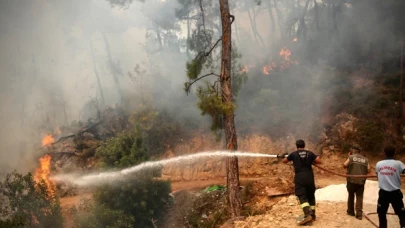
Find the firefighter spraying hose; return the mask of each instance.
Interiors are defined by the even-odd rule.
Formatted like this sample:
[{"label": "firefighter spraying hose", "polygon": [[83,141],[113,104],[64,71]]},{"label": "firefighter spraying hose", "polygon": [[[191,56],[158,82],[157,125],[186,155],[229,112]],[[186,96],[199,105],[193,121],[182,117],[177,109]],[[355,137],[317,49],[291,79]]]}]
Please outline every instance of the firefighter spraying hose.
[{"label": "firefighter spraying hose", "polygon": [[[351,162],[358,163],[363,163],[362,156],[349,154],[349,158],[344,165],[348,170],[348,174],[343,174],[332,171],[318,165],[322,163],[319,156],[310,151],[305,149],[305,140],[297,140],[296,143],[297,150],[291,153],[287,153],[276,155],[246,152],[236,151],[211,151],[192,154],[155,161],[149,161],[117,171],[109,171],[84,175],[70,174],[61,174],[51,177],[54,181],[61,182],[70,182],[78,186],[83,186],[96,185],[120,179],[143,170],[170,164],[203,158],[222,157],[252,157],[273,158],[282,159],[283,163],[293,162],[295,176],[294,180],[295,186],[295,194],[304,214],[298,217],[296,221],[298,225],[308,225],[316,220],[315,209],[315,184],[312,166],[329,173],[352,180],[358,179],[377,178],[377,175],[351,175],[356,173],[349,170],[360,170],[365,168],[351,167]],[[401,227],[405,228],[403,225],[405,221],[405,210],[403,204],[397,203],[402,201],[402,194],[400,190],[400,178],[405,176],[400,174],[405,170],[405,166],[402,162],[392,159],[396,149],[388,148],[387,158],[377,163],[376,170],[378,177],[380,192],[378,201],[379,207],[377,211],[381,228],[387,227],[381,224],[386,224],[386,215],[391,213],[387,213],[388,205],[392,204],[396,213],[400,217]],[[374,226],[379,227],[367,216],[374,213],[364,213],[364,215]],[[360,207],[356,207],[356,212],[363,214]],[[348,203],[348,212],[353,207]],[[356,196],[357,200],[360,198]],[[348,187],[349,195],[350,191]]]},{"label": "firefighter spraying hose", "polygon": [[285,163],[292,162],[294,167],[295,174],[294,178],[295,190],[295,194],[305,215],[297,217],[297,225],[304,225],[316,220],[315,209],[316,202],[315,197],[315,185],[314,174],[312,168],[312,164],[322,164],[320,157],[311,151],[305,149],[305,141],[301,139],[296,141],[296,146],[297,150],[289,154],[287,153],[283,154],[284,157],[282,161]]},{"label": "firefighter spraying hose", "polygon": [[[377,206],[377,212],[372,212],[364,213],[364,217],[376,227],[386,228],[387,224],[386,215],[396,215],[399,217],[401,228],[405,228],[405,210],[400,189],[400,177],[405,177],[405,165],[400,161],[392,159],[395,153],[394,147],[386,147],[384,151],[387,157],[383,160],[377,163],[376,170],[376,175],[369,175],[370,169],[367,159],[358,153],[360,151],[359,147],[353,147],[351,152],[349,153],[349,157],[343,165],[348,170],[348,174],[343,174],[332,171],[319,166],[321,163],[320,158],[311,151],[305,149],[305,143],[302,139],[296,141],[297,150],[289,154],[274,155],[273,157],[282,158],[284,163],[293,162],[295,174],[294,180],[295,186],[295,194],[298,199],[304,214],[297,218],[297,225],[310,225],[316,219],[315,212],[315,192],[314,177],[312,169],[312,165],[322,170],[338,176],[347,177],[347,188],[349,196],[347,214],[353,216],[361,220],[363,213],[362,208],[364,188],[364,183],[367,178],[378,178],[380,191]],[[379,225],[370,219],[369,214],[378,214],[379,221]],[[395,213],[386,213],[390,203],[393,206]],[[354,213],[354,195],[356,195],[356,213]],[[364,173],[359,176],[358,173]],[[352,175],[353,173],[358,175]]]}]

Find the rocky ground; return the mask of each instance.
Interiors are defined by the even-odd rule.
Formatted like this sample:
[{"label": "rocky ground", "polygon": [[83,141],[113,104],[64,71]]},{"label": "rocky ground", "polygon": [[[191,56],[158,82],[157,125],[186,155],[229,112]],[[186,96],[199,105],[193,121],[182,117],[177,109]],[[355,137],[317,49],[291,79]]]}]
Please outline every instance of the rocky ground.
[{"label": "rocky ground", "polygon": [[[297,201],[291,193],[293,192],[293,184],[292,182],[293,174],[291,166],[273,162],[269,162],[265,164],[269,169],[266,176],[258,177],[254,176],[248,177],[241,177],[241,186],[247,186],[249,182],[252,186],[250,191],[253,196],[248,205],[252,208],[251,215],[239,220],[227,222],[220,227],[227,228],[234,227],[238,228],[257,227],[295,227],[295,218],[302,213]],[[311,225],[315,227],[374,227],[365,217],[361,221],[346,215],[346,209],[345,196],[341,197],[346,191],[344,185],[346,181],[345,178],[335,176],[314,168],[317,188],[317,194],[324,200],[318,200],[317,205],[317,213],[318,219]],[[201,190],[208,186],[215,185],[226,185],[226,179],[222,177],[221,178],[189,180],[180,180],[172,182],[172,191],[175,198],[175,205],[168,211],[163,228],[191,227],[186,224],[186,216],[193,206],[193,201],[201,194]],[[323,166],[340,173],[344,171],[340,164],[344,162],[344,157],[326,153],[323,156],[326,162]],[[372,202],[376,201],[377,191],[375,183],[370,181],[374,185],[371,187],[367,187],[365,194],[370,195],[365,200],[364,212],[372,212],[376,211],[376,205]],[[62,198],[62,204],[65,216],[71,206],[80,202],[80,196],[74,197]],[[389,227],[398,227],[398,219],[394,216],[389,216]],[[318,190],[329,186],[329,193]],[[376,215],[369,215],[376,223],[378,220]],[[335,202],[327,202],[329,195],[331,200],[335,199]],[[286,193],[286,195],[280,196],[276,196],[280,193]],[[337,194],[340,197],[337,201]],[[269,197],[269,194],[274,196]]]},{"label": "rocky ground", "polygon": [[[274,205],[266,214],[248,217],[240,221],[229,222],[221,226],[221,228],[269,228],[273,227],[286,228],[298,226],[295,223],[296,216],[302,213],[302,212],[294,196],[289,196],[287,197],[282,197],[279,202]],[[324,202],[317,202],[317,220],[312,223],[312,227],[321,227],[364,228],[369,228],[374,226],[365,218],[359,220],[354,217],[346,215],[346,203],[342,202]],[[389,227],[399,227],[398,219],[394,216],[388,216]],[[375,205],[366,204],[368,205],[364,205],[364,211],[369,212],[377,210]],[[377,215],[369,215],[373,221],[378,223]]]},{"label": "rocky ground", "polygon": [[[281,196],[270,197],[266,196],[265,190],[263,195],[256,191],[251,205],[253,209],[252,215],[234,220],[230,220],[218,227],[225,228],[247,228],[296,227],[295,220],[298,215],[303,213],[294,195],[292,194]],[[326,175],[323,176],[318,176],[317,185],[321,188],[317,190],[317,195],[320,200],[317,201],[317,220],[312,223],[312,227],[370,228],[374,225],[364,217],[360,220],[346,214],[347,205],[345,200],[347,196],[344,189],[345,179]],[[177,191],[175,195],[175,204],[170,211],[163,227],[167,228],[184,227],[189,227],[185,222],[185,217],[191,209],[192,205],[191,201],[195,200],[201,193],[198,188],[183,190],[178,190],[182,187],[180,183],[175,184]],[[377,198],[374,196],[376,185],[372,183],[366,186],[364,210],[364,213],[376,212],[376,204],[370,203]],[[397,216],[388,215],[388,227],[399,227]],[[376,214],[370,214],[370,219],[378,224],[378,219]],[[327,201],[329,196],[323,192],[325,190],[331,192],[330,201]],[[265,183],[261,180],[250,180],[258,183]],[[214,184],[221,184],[219,180]],[[253,186],[257,186],[263,187],[263,184]],[[392,207],[388,212],[393,212]],[[245,179],[241,182],[249,181]],[[200,217],[203,221],[204,216]],[[202,182],[198,182],[202,186]]]}]

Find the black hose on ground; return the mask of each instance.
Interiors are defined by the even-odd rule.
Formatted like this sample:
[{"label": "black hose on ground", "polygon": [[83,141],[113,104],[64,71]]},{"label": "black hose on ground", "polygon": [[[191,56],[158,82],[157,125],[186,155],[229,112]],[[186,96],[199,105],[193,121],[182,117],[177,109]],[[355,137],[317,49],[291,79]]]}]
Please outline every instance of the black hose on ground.
[{"label": "black hose on ground", "polygon": [[[353,175],[341,174],[324,168],[316,164],[312,164],[316,167],[322,170],[333,174],[338,176],[345,177],[350,177],[367,178],[375,178],[378,176],[376,175]],[[370,222],[376,227],[378,228],[380,226],[377,224],[373,221],[372,222],[371,218],[368,216],[372,214],[377,214],[377,212],[365,212],[364,214],[366,219]],[[396,215],[393,213],[387,213],[387,215]],[[405,175],[401,175],[401,177],[405,177]]]}]

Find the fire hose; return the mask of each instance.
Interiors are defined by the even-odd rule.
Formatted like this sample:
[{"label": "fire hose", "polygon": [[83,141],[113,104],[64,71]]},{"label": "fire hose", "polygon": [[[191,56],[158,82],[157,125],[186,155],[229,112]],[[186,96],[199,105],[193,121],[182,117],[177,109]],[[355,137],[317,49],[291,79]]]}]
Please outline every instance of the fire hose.
[{"label": "fire hose", "polygon": [[[312,164],[316,167],[322,170],[338,176],[345,177],[362,178],[377,178],[377,175],[351,175],[341,174],[324,168],[316,164]],[[377,214],[377,212],[365,212],[364,214],[366,219],[370,222],[376,227],[378,228],[380,226],[377,224],[373,221],[372,222],[371,218],[368,216],[372,214]],[[386,213],[389,215],[395,215],[395,213]],[[405,177],[405,175],[401,175],[401,177]]]},{"label": "fire hose", "polygon": [[[316,167],[319,169],[330,173],[341,177],[345,177],[360,178],[377,178],[377,175],[350,175],[338,173],[324,168],[316,164],[314,164],[312,165]],[[378,224],[371,220],[372,219],[368,216],[372,214],[377,214],[377,212],[365,212],[364,214],[366,219],[376,227],[378,228],[379,226]],[[284,155],[274,155],[278,158],[282,158],[287,157]],[[387,213],[387,215],[395,215],[395,213]],[[403,175],[402,173],[401,177],[405,177],[404,173]]]},{"label": "fire hose", "polygon": [[[335,172],[332,171],[324,168],[316,164],[312,164],[319,169],[335,175],[343,177],[366,178],[377,178],[377,175],[352,175],[342,174]],[[368,215],[377,214],[377,212],[365,212],[364,215],[368,221],[376,227],[378,228],[378,224],[373,221]],[[388,212],[387,215],[395,215],[395,213],[392,213]],[[402,174],[401,177],[405,177],[405,175]]]}]

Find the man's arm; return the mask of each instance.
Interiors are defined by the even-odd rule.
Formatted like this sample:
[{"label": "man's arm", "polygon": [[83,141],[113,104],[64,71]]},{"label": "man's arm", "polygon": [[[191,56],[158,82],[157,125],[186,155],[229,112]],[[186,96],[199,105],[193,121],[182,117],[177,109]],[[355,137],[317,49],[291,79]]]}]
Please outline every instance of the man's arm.
[{"label": "man's arm", "polygon": [[368,168],[367,173],[368,175],[371,171],[370,164],[368,162]]},{"label": "man's arm", "polygon": [[320,160],[320,156],[317,156],[315,160],[314,159],[313,163],[318,164],[322,164],[322,161]]},{"label": "man's arm", "polygon": [[293,153],[287,154],[289,153],[286,153],[284,154],[289,156],[283,158],[282,162],[285,164],[289,163],[288,162],[293,160]]},{"label": "man's arm", "polygon": [[377,175],[377,180],[378,178],[379,164],[379,163],[378,161],[375,167],[375,172]]},{"label": "man's arm", "polygon": [[349,166],[350,160],[349,158],[344,162],[343,167],[346,168]]},{"label": "man's arm", "polygon": [[405,165],[400,161],[399,160],[401,171],[402,169],[402,174],[405,174]]}]

